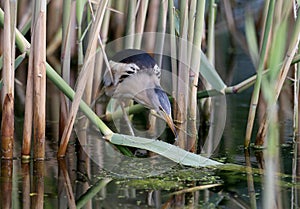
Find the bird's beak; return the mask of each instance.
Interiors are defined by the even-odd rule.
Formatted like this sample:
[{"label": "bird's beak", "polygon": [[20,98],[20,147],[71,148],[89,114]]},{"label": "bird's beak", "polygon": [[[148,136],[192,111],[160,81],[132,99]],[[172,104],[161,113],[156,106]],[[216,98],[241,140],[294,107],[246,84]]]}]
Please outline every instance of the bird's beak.
[{"label": "bird's beak", "polygon": [[174,124],[173,121],[172,117],[165,112],[163,111],[161,111],[163,118],[171,129],[176,139],[177,137],[177,132]]}]

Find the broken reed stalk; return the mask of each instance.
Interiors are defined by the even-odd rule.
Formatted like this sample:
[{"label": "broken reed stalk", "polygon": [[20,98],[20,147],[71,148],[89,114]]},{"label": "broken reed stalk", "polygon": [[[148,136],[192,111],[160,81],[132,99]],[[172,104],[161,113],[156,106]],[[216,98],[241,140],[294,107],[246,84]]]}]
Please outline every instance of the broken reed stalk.
[{"label": "broken reed stalk", "polygon": [[[299,10],[298,13],[298,17],[297,17],[293,33],[289,43],[290,43],[284,60],[275,84],[275,102],[277,101],[285,80],[286,80],[286,78],[294,57],[298,48],[299,41],[300,37],[300,25]],[[256,144],[258,145],[262,145],[263,141],[259,139],[264,139],[266,135],[268,128],[268,122],[267,115],[265,114],[261,123],[257,136],[257,140]]]},{"label": "broken reed stalk", "polygon": [[4,2],[4,8],[5,12],[4,21],[3,47],[3,70],[2,75],[3,79],[2,100],[2,108],[1,135],[1,157],[5,159],[13,159],[14,137],[14,78],[15,48],[15,38],[16,16],[16,12],[17,6],[15,1],[8,1],[8,0]]},{"label": "broken reed stalk", "polygon": [[98,36],[101,26],[105,11],[107,6],[108,0],[106,0],[101,2],[97,9],[95,22],[93,22],[93,24],[91,28],[91,34],[94,34],[93,35],[89,41],[82,69],[79,75],[79,79],[78,84],[72,106],[70,110],[70,113],[67,124],[63,133],[63,134],[58,152],[58,157],[62,157],[66,155],[65,154],[70,136],[72,131],[76,116],[84,90],[87,81],[89,76],[91,76],[90,71],[92,67],[90,62],[91,58],[95,56],[96,49]]},{"label": "broken reed stalk", "polygon": [[45,110],[46,106],[46,9],[47,1],[45,0],[34,2],[34,8],[32,25],[33,43],[34,43],[31,55],[33,58],[33,83],[34,87],[33,94],[33,105],[34,110],[33,114],[34,122],[34,158],[36,159],[43,160],[45,156],[45,130],[46,114]]},{"label": "broken reed stalk", "polygon": [[178,147],[185,149],[187,148],[187,142],[186,138],[187,138],[186,132],[187,128],[187,116],[188,98],[189,70],[186,64],[188,60],[188,50],[186,42],[188,35],[188,1],[180,1],[180,34],[181,38],[179,44],[179,51],[178,55],[179,65],[178,69],[177,90],[177,97],[178,108],[175,116],[175,120],[177,124],[178,128]]},{"label": "broken reed stalk", "polygon": [[258,67],[257,72],[257,76],[254,88],[251,99],[246,130],[246,134],[244,144],[245,148],[248,148],[250,143],[251,136],[253,128],[254,121],[260,92],[262,79],[262,74],[264,69],[264,65],[266,58],[268,41],[271,34],[271,29],[273,21],[273,16],[274,12],[275,2],[274,0],[270,0],[270,2],[268,6],[268,12],[266,18],[266,23],[264,33],[262,46],[260,54],[260,58]]},{"label": "broken reed stalk", "polygon": [[[189,45],[193,48],[191,49],[190,66],[189,76],[190,81],[189,85],[190,87],[190,91],[188,113],[188,126],[189,130],[188,131],[188,149],[192,151],[192,152],[196,152],[197,145],[196,144],[198,136],[197,123],[197,112],[198,108],[197,97],[199,73],[200,68],[201,46],[204,26],[205,4],[206,1],[195,1],[196,7],[196,11],[191,11],[196,14],[195,21],[197,24],[191,26],[196,29],[193,30],[194,35],[193,36],[193,45]],[[189,14],[193,16],[195,14]],[[192,20],[192,25],[194,22]],[[190,28],[190,24],[189,27]]]}]

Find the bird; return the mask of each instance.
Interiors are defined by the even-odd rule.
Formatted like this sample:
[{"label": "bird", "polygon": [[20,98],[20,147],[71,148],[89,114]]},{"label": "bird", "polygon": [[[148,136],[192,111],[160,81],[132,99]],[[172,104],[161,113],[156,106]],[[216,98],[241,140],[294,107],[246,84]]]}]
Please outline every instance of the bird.
[{"label": "bird", "polygon": [[[131,99],[147,108],[156,112],[167,124],[171,129],[176,139],[177,133],[171,114],[171,105],[168,97],[166,93],[160,85],[161,69],[157,64],[153,57],[145,51],[137,49],[125,49],[115,54],[109,62],[110,70],[107,70],[104,74],[103,79],[105,94],[122,102]],[[122,106],[123,113],[127,116],[123,107]],[[129,124],[129,120],[127,117],[128,122]]]}]

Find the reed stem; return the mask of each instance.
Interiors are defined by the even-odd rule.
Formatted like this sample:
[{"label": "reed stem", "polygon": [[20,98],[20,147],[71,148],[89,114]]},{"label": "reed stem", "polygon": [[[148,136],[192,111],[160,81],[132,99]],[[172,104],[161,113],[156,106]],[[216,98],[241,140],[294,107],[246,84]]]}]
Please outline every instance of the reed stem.
[{"label": "reed stem", "polygon": [[177,110],[176,114],[175,121],[178,125],[178,146],[184,149],[187,148],[187,142],[186,138],[187,138],[186,132],[187,128],[187,121],[188,97],[189,72],[188,68],[185,64],[188,60],[188,50],[186,42],[188,35],[188,1],[180,1],[180,32],[181,40],[179,44],[179,51],[178,56],[179,62],[177,86],[178,91],[177,94],[177,101],[178,105],[177,105],[180,109]]},{"label": "reed stem", "polygon": [[134,43],[134,36],[133,36],[135,32],[136,10],[136,0],[132,0],[128,1],[128,11],[127,15],[126,32],[126,40],[124,44],[126,50],[128,47],[129,49],[133,47]]},{"label": "reed stem", "polygon": [[47,1],[43,0],[38,2],[34,2],[33,22],[32,27],[33,36],[32,42],[34,43],[33,46],[31,56],[33,56],[33,83],[34,87],[33,94],[33,106],[34,110],[33,114],[34,118],[34,158],[39,160],[43,160],[45,156],[45,130],[46,114],[45,110],[46,104],[46,50],[46,9]]},{"label": "reed stem", "polygon": [[256,112],[259,96],[262,79],[262,75],[266,58],[267,50],[268,40],[271,34],[272,33],[270,33],[273,21],[273,16],[274,12],[275,2],[274,0],[270,0],[270,4],[268,6],[268,11],[266,19],[266,24],[264,32],[263,41],[260,55],[260,59],[257,71],[257,76],[252,96],[250,104],[250,107],[248,117],[246,132],[245,140],[244,144],[245,148],[248,148],[250,143],[252,131],[253,129],[254,120]]},{"label": "reed stem", "polygon": [[8,0],[4,2],[5,15],[4,18],[3,51],[3,68],[2,75],[3,79],[2,100],[2,108],[1,135],[1,157],[5,159],[13,159],[14,137],[14,81],[15,73],[14,75],[15,52],[15,34],[14,30],[16,26],[16,12],[17,6],[15,1],[8,1]]},{"label": "reed stem", "polygon": [[138,12],[136,20],[136,26],[135,31],[137,35],[135,37],[134,44],[134,48],[138,49],[141,48],[142,38],[146,21],[147,10],[148,8],[149,0],[140,0],[140,3]]},{"label": "reed stem", "polygon": [[[196,29],[192,30],[194,34],[193,37],[193,43],[191,51],[190,66],[190,70],[189,74],[190,78],[190,93],[188,125],[189,129],[188,144],[188,148],[195,152],[196,152],[196,142],[198,134],[197,125],[197,113],[198,109],[197,102],[197,89],[199,77],[199,73],[201,60],[201,47],[204,28],[204,24],[205,6],[206,1],[196,1],[196,11],[190,11],[192,12],[196,12],[195,22],[196,22],[195,26],[191,25]],[[189,22],[194,23],[190,20]],[[207,82],[202,81],[205,83]],[[189,14],[192,15],[194,14]]]}]

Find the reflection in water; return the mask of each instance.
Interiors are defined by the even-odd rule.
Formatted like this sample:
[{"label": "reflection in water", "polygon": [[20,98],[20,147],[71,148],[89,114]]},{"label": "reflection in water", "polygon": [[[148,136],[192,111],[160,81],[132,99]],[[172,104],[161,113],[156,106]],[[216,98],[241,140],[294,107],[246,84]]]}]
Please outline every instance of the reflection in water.
[{"label": "reflection in water", "polygon": [[43,208],[44,204],[44,187],[45,181],[44,183],[45,175],[45,170],[44,166],[45,162],[44,160],[38,160],[33,163],[33,185],[32,208],[37,208],[35,209],[42,208]]},{"label": "reflection in water", "polygon": [[[83,206],[91,208],[181,208],[185,206],[196,208],[220,207],[225,208],[262,208],[263,196],[264,169],[265,165],[263,151],[247,150],[250,152],[244,152],[240,131],[244,119],[235,115],[243,115],[242,108],[236,108],[235,104],[242,104],[242,102],[233,102],[242,96],[236,95],[227,98],[230,118],[230,133],[226,133],[218,150],[214,156],[216,160],[247,166],[246,168],[229,166],[225,168],[190,168],[179,165],[157,155],[150,158],[140,158],[126,157],[121,154],[110,144],[103,140],[100,134],[92,129],[87,132],[77,135],[86,137],[86,142],[80,150],[78,143],[70,144],[66,158],[58,161],[55,157],[56,150],[51,141],[47,140],[46,151],[48,159],[44,162],[31,160],[27,163],[21,163],[19,159],[9,160],[1,160],[1,172],[0,185],[1,189],[0,202],[2,208],[74,208],[76,206]],[[282,172],[289,175],[277,174],[278,181],[274,183],[276,194],[276,206],[287,208],[299,208],[299,190],[297,166],[292,167],[291,161],[298,162],[298,148],[287,145],[280,149],[282,154],[280,165]],[[204,188],[205,184],[212,188]],[[213,184],[222,184],[217,187]],[[89,157],[79,157],[85,155]]]},{"label": "reflection in water", "polygon": [[30,198],[30,164],[28,163],[22,163],[21,167],[22,177],[22,187],[21,189],[23,197],[22,196],[22,201],[23,209],[30,209],[31,207],[30,208],[31,203]]},{"label": "reflection in water", "polygon": [[1,199],[1,208],[12,208],[12,193],[13,173],[13,161],[8,159],[2,159],[1,162],[1,194],[2,192]]}]

